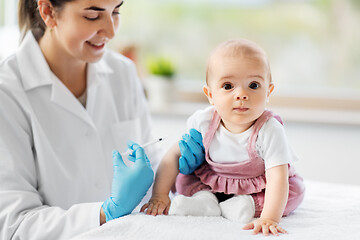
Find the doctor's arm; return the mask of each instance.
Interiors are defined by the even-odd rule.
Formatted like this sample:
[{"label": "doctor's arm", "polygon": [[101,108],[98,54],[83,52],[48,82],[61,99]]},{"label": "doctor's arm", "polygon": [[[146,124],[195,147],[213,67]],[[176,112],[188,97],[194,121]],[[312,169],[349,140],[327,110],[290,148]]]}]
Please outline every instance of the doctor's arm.
[{"label": "doctor's arm", "polygon": [[36,153],[33,147],[34,145],[30,121],[24,110],[20,108],[17,102],[9,95],[4,90],[0,88],[0,197],[0,239],[6,240],[11,239],[68,239],[76,235],[87,231],[99,225],[99,210],[101,206],[101,202],[97,203],[90,203],[78,204],[71,206],[67,209],[47,205],[38,190],[40,188],[36,168]]}]

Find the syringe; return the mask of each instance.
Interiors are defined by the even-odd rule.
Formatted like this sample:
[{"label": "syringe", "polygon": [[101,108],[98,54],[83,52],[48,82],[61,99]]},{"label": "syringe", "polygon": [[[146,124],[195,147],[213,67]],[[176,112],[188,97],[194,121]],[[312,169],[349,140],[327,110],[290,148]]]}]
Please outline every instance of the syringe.
[{"label": "syringe", "polygon": [[[162,141],[168,137],[169,136],[167,136],[162,138],[158,138],[154,140],[153,140],[142,145],[140,146],[143,148],[145,148],[149,146],[159,142]],[[132,149],[126,149],[128,150],[122,153],[120,153],[122,157],[130,155],[133,151]]]}]

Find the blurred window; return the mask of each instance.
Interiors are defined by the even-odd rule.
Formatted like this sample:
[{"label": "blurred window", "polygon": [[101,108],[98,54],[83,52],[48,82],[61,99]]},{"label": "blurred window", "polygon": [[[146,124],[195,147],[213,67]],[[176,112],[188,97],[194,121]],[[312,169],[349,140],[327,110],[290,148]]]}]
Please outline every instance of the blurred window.
[{"label": "blurred window", "polygon": [[154,55],[162,55],[172,58],[177,68],[177,79],[204,83],[206,61],[211,50],[219,43],[227,39],[240,37],[247,38],[256,42],[263,47],[269,56],[273,76],[276,86],[276,94],[327,97],[331,96],[360,97],[360,0],[181,0],[159,0],[155,1],[143,0],[126,1],[122,10],[122,20],[120,29],[113,44],[134,43],[138,46],[138,58],[140,67],[145,69],[145,58]]},{"label": "blurred window", "polygon": [[4,58],[9,55],[15,51],[18,45],[19,41],[19,32],[17,24],[17,8],[18,0],[0,0],[0,62]]},{"label": "blurred window", "polygon": [[[155,1],[143,0],[126,0],[121,12],[122,20],[120,30],[111,46],[117,50],[123,45],[128,47],[130,43],[136,47],[138,66],[141,73],[146,71],[146,59],[153,56],[160,55],[172,59],[176,67],[176,76],[178,81],[204,84],[206,62],[210,52],[217,44],[228,39],[240,37],[247,38],[256,42],[263,47],[269,56],[274,81],[276,85],[275,94],[294,96],[299,95],[303,96],[360,98],[360,30],[360,0],[181,0],[159,0]],[[17,0],[0,0],[0,60],[15,50],[18,44],[17,15]]]}]

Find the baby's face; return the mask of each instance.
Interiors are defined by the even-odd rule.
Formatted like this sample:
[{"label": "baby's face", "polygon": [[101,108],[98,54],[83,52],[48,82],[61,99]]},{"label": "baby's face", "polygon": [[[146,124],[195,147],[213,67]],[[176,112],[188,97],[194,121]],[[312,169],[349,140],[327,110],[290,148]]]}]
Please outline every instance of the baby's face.
[{"label": "baby's face", "polygon": [[266,57],[260,54],[250,56],[218,56],[212,60],[210,67],[208,78],[208,85],[204,87],[204,93],[208,96],[209,100],[215,107],[222,119],[223,125],[231,132],[236,133],[240,133],[248,129],[254,122],[264,112],[266,103],[269,96],[273,89],[273,84],[270,83],[270,77],[269,68],[266,61]]}]

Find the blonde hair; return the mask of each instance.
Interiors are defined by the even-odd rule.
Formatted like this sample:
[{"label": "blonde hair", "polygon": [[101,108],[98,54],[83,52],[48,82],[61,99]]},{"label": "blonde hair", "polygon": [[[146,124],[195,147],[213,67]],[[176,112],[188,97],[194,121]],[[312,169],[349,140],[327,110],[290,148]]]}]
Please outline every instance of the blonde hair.
[{"label": "blonde hair", "polygon": [[212,63],[214,58],[218,56],[227,57],[255,56],[264,60],[268,69],[269,76],[269,83],[272,83],[272,80],[270,66],[267,56],[266,52],[258,45],[250,40],[244,39],[232,39],[221,43],[212,51],[208,60],[206,70],[206,82],[208,85],[208,79],[210,74],[211,68]]}]

